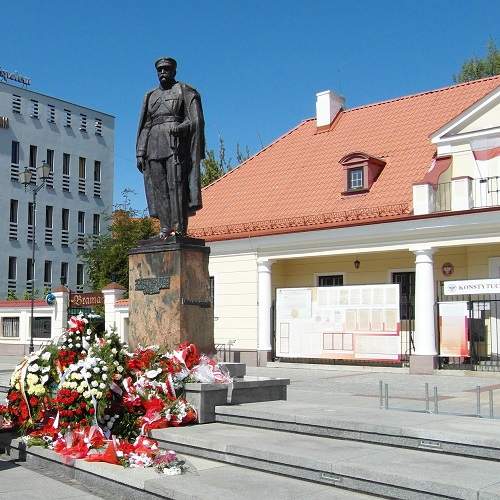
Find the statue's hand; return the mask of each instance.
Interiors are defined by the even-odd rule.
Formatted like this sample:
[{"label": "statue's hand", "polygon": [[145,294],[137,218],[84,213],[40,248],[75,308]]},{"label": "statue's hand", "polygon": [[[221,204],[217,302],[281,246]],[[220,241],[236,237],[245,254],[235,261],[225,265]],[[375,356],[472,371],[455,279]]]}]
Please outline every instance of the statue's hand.
[{"label": "statue's hand", "polygon": [[142,157],[138,157],[137,160],[137,166],[138,170],[142,173],[145,165],[145,159]]},{"label": "statue's hand", "polygon": [[171,129],[171,134],[175,137],[183,137],[187,135],[188,129],[184,124],[179,124],[181,125],[173,125]]}]

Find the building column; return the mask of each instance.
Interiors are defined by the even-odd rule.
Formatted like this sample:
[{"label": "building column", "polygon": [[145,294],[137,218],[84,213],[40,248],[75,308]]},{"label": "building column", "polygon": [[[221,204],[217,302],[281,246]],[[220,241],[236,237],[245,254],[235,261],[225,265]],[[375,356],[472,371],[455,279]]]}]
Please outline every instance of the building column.
[{"label": "building column", "polygon": [[415,264],[416,281],[415,286],[415,316],[414,339],[415,350],[410,358],[410,373],[425,374],[431,374],[437,367],[438,356],[437,349],[437,343],[435,323],[435,286],[433,268],[433,255],[436,250],[432,248],[415,250],[416,259]]},{"label": "building column", "polygon": [[[102,291],[104,298],[104,308],[105,330],[111,331],[117,327],[115,314],[116,302],[122,298],[126,290],[123,286],[117,283],[113,282],[102,289]],[[117,332],[120,336],[121,341],[124,341],[124,332]]]},{"label": "building column", "polygon": [[52,324],[52,328],[51,337],[54,338],[58,337],[69,328],[68,323],[68,316],[69,300],[70,292],[68,288],[64,286],[59,286],[53,293],[56,298],[55,308],[54,315],[54,320]]},{"label": "building column", "polygon": [[272,298],[272,291],[271,280],[272,274],[271,270],[272,264],[276,261],[270,260],[266,260],[257,262],[258,272],[258,328],[257,349],[258,353],[257,366],[265,366],[272,350],[271,341],[271,320]]}]

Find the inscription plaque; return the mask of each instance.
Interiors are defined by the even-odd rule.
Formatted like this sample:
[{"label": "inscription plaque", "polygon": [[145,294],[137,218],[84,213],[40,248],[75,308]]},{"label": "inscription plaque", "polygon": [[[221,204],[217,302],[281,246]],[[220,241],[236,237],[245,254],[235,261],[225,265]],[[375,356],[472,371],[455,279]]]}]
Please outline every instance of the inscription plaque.
[{"label": "inscription plaque", "polygon": [[135,280],[135,291],[142,291],[146,295],[158,294],[161,289],[170,289],[170,276],[164,276],[166,277],[140,278]]},{"label": "inscription plaque", "polygon": [[182,304],[185,305],[193,305],[198,306],[204,308],[210,308],[211,306],[211,302],[207,301],[197,300],[191,300],[183,298],[182,299]]}]

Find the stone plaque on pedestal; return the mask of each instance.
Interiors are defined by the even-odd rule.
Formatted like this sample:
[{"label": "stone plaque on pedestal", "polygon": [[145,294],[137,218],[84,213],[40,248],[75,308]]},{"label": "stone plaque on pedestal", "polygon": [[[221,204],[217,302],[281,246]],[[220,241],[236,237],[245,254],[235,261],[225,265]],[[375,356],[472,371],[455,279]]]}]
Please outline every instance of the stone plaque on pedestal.
[{"label": "stone plaque on pedestal", "polygon": [[128,343],[131,350],[139,346],[159,345],[171,351],[185,341],[196,345],[201,354],[215,354],[214,341],[214,320],[213,307],[210,294],[208,267],[210,248],[205,246],[204,240],[175,235],[164,239],[158,238],[142,241],[129,252],[129,324]]}]

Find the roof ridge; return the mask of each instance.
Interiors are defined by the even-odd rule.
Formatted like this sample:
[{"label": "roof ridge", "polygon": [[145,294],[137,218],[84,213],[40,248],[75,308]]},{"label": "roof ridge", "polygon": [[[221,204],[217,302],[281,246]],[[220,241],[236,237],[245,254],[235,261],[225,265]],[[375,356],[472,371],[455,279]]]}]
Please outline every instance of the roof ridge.
[{"label": "roof ridge", "polygon": [[358,110],[395,102],[420,97],[427,95],[439,93],[446,91],[452,90],[463,87],[477,84],[493,80],[499,80],[500,85],[500,75],[495,75],[495,76],[483,78],[477,80],[473,80],[440,88],[399,97],[378,102],[364,105],[345,110],[345,113]]}]

